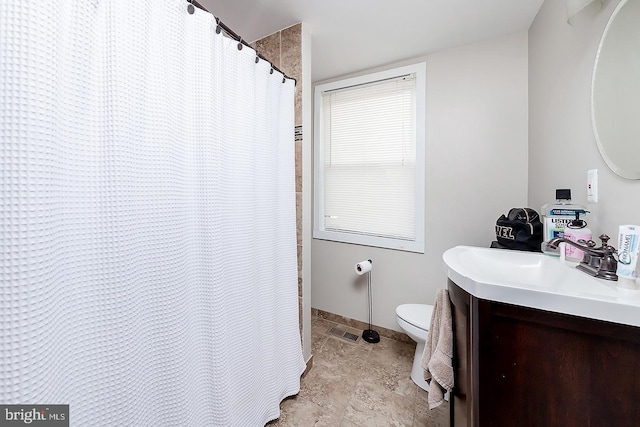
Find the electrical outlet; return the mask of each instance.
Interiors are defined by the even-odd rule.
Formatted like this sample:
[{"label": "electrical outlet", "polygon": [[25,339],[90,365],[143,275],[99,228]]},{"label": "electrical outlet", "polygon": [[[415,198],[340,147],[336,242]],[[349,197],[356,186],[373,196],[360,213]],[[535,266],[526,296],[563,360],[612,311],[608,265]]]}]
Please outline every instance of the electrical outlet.
[{"label": "electrical outlet", "polygon": [[593,169],[588,171],[587,178],[587,198],[588,202],[593,203],[598,203],[598,178],[597,169]]}]

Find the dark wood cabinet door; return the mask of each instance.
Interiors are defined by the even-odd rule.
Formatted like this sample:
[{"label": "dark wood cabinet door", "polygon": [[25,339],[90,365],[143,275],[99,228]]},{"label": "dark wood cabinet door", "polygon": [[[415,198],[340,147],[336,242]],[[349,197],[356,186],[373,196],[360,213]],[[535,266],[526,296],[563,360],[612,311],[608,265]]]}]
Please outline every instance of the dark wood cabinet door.
[{"label": "dark wood cabinet door", "polygon": [[591,426],[640,426],[640,328],[476,299],[450,281],[449,286],[454,315],[455,341],[455,369],[457,385],[453,397],[452,425],[492,427],[509,426],[547,426],[578,427]]}]

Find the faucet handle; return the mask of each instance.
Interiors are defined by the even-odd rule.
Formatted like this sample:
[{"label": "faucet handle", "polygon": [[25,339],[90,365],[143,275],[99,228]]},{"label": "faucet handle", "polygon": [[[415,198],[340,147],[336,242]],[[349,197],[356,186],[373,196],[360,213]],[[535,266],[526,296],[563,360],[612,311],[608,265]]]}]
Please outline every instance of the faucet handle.
[{"label": "faucet handle", "polygon": [[597,243],[590,239],[589,240],[581,239],[580,239],[576,242],[582,244],[590,248],[592,248],[596,247]]},{"label": "faucet handle", "polygon": [[602,240],[602,249],[604,250],[605,256],[610,256],[614,254],[617,254],[617,249],[610,245],[608,245],[608,241],[610,240],[609,236],[605,234],[603,234],[598,237]]}]

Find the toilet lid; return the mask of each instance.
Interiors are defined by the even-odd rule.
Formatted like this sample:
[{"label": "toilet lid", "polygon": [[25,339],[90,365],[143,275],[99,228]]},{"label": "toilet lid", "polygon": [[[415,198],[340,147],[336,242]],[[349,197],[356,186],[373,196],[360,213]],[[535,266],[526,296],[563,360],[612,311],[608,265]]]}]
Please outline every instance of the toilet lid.
[{"label": "toilet lid", "polygon": [[419,304],[404,304],[396,307],[396,313],[399,318],[423,330],[429,330],[433,309],[433,305]]}]

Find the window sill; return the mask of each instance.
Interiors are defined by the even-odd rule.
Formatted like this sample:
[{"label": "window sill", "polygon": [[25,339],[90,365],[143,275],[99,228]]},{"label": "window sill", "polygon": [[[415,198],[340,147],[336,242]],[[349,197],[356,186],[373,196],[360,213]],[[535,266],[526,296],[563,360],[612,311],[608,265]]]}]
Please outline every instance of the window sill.
[{"label": "window sill", "polygon": [[389,238],[350,233],[321,230],[314,229],[313,234],[313,239],[325,240],[343,243],[347,243],[368,246],[418,253],[424,253],[424,241],[413,241]]}]

